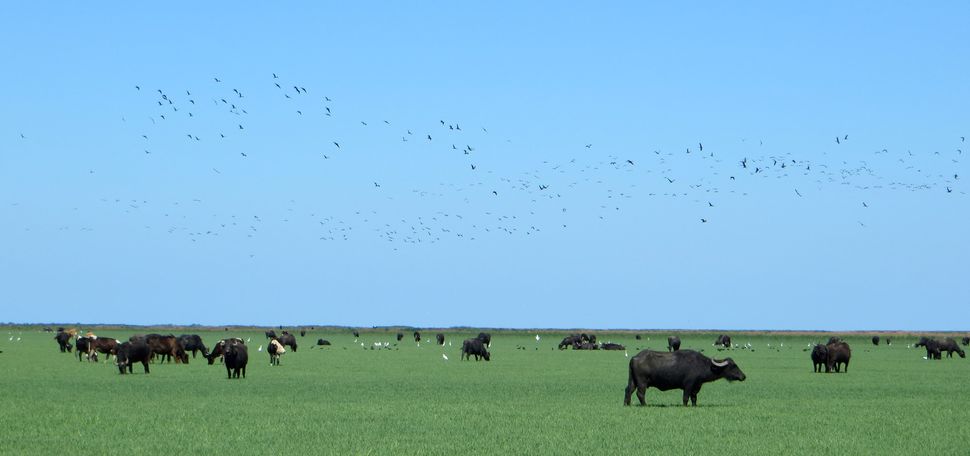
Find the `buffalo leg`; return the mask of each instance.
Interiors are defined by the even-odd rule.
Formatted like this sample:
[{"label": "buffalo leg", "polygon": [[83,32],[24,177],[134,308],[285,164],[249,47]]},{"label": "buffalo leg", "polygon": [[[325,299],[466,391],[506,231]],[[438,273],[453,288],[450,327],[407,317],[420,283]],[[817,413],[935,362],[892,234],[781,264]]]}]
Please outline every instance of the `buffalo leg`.
[{"label": "buffalo leg", "polygon": [[627,386],[625,390],[624,401],[624,406],[629,406],[631,402],[631,398],[634,390],[635,390],[635,385],[633,381],[629,381]]},{"label": "buffalo leg", "polygon": [[242,378],[245,378],[246,376],[246,368],[244,365],[241,370],[242,370]]},{"label": "buffalo leg", "polygon": [[230,367],[228,366],[226,366],[227,373],[228,379],[231,379],[232,377],[232,371]]},{"label": "buffalo leg", "polygon": [[645,400],[645,394],[647,386],[638,386],[637,389],[636,394],[641,406],[645,406],[646,405]]}]

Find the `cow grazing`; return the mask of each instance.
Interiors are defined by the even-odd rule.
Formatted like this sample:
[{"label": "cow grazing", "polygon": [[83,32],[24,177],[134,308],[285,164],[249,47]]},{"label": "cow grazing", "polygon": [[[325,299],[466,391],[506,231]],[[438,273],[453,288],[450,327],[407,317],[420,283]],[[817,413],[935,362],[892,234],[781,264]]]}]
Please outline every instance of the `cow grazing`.
[{"label": "cow grazing", "polygon": [[276,332],[274,331],[276,330],[269,330],[264,333],[267,339],[277,338],[278,337]]},{"label": "cow grazing", "polygon": [[645,392],[648,387],[654,387],[662,391],[673,389],[683,389],[683,403],[686,407],[689,401],[696,407],[697,395],[703,384],[723,378],[732,381],[743,381],[747,378],[732,359],[714,360],[692,350],[682,350],[671,352],[658,352],[644,349],[630,360],[628,385],[625,391],[624,405],[630,405],[632,395],[635,390],[641,405],[645,405]]},{"label": "cow grazing", "polygon": [[322,339],[318,339],[317,344],[319,346],[327,346],[331,345],[330,341],[320,338]]},{"label": "cow grazing", "polygon": [[952,358],[953,352],[957,352],[961,358],[965,358],[965,353],[959,346],[956,341],[952,338],[946,338],[939,343],[939,348],[941,352],[946,351],[948,358]]},{"label": "cow grazing", "polygon": [[112,355],[117,356],[119,341],[112,338],[105,338],[101,337],[101,338],[92,339],[89,344],[90,356],[93,361],[98,361],[98,353],[105,354],[105,361],[109,360]]},{"label": "cow grazing", "polygon": [[286,351],[282,344],[276,339],[271,339],[270,343],[267,350],[270,356],[270,365],[279,366],[281,357]]},{"label": "cow grazing", "polygon": [[873,336],[872,337],[872,341],[873,345],[878,346],[880,342],[880,337],[877,335]]},{"label": "cow grazing", "polygon": [[813,347],[811,358],[813,362],[813,368],[815,373],[823,372],[825,368],[827,362],[828,356],[828,350],[826,345],[818,344]]},{"label": "cow grazing", "polygon": [[671,336],[667,338],[668,342],[668,351],[677,351],[680,349],[681,343],[680,339],[676,336]]},{"label": "cow grazing", "polygon": [[415,342],[419,342],[421,341],[421,337],[420,332],[416,331],[414,331],[413,336]]},{"label": "cow grazing", "polygon": [[133,368],[132,363],[141,362],[143,366],[145,375],[150,373],[149,364],[149,360],[152,354],[151,348],[147,344],[144,339],[135,339],[135,340],[119,344],[117,348],[116,363],[121,374],[132,373]]},{"label": "cow grazing", "polygon": [[925,337],[921,337],[914,347],[925,347],[926,351],[926,358],[933,360],[933,359],[938,360],[942,358],[941,353],[941,349],[939,341],[934,339]]},{"label": "cow grazing", "polygon": [[480,332],[476,339],[480,340],[486,347],[490,348],[491,337],[491,333]]},{"label": "cow grazing", "polygon": [[403,333],[399,332],[396,335],[396,339],[397,341],[401,341],[403,339],[404,335]]},{"label": "cow grazing", "polygon": [[486,348],[486,344],[481,340],[477,338],[472,339],[467,339],[463,342],[460,359],[470,359],[473,355],[478,362],[482,357],[486,361],[490,361],[490,355]]},{"label": "cow grazing", "polygon": [[836,373],[840,372],[840,366],[844,366],[844,372],[848,373],[847,370],[851,356],[851,349],[847,343],[841,341],[827,345],[827,350],[826,373],[830,372],[834,369]]},{"label": "cow grazing", "polygon": [[562,340],[558,346],[560,350],[573,346],[573,347],[582,343],[580,335],[573,334],[568,336],[567,336]]},{"label": "cow grazing", "polygon": [[76,352],[79,361],[83,361],[82,357],[90,360],[90,344],[92,341],[92,339],[84,336],[80,336],[75,340],[75,344]]},{"label": "cow grazing", "polygon": [[73,346],[70,342],[73,336],[67,332],[59,331],[54,337],[58,344],[61,353],[66,353],[64,352],[71,353]]},{"label": "cow grazing", "polygon": [[613,343],[604,343],[599,346],[603,350],[624,350],[626,349],[624,345]]},{"label": "cow grazing", "polygon": [[962,343],[962,345],[966,346],[970,345],[970,337],[964,336],[961,341]]},{"label": "cow grazing", "polygon": [[731,348],[731,340],[730,336],[724,335],[719,335],[716,340],[714,344],[716,346],[720,346],[724,348]]},{"label": "cow grazing", "polygon": [[159,355],[161,362],[170,362],[174,358],[176,363],[181,363],[186,364],[189,362],[188,355],[179,344],[177,338],[173,335],[148,334],[144,336],[133,336],[128,341],[133,341],[133,339],[143,339],[149,347],[154,355]]},{"label": "cow grazing", "polygon": [[286,332],[284,332],[278,339],[279,343],[290,348],[293,352],[297,352],[297,342],[295,336]]},{"label": "cow grazing", "polygon": [[180,335],[178,338],[178,342],[184,351],[192,353],[192,358],[196,358],[196,353],[200,351],[204,357],[208,358],[208,350],[205,346],[200,336],[196,335]]},{"label": "cow grazing", "polygon": [[439,333],[435,335],[436,339],[436,343],[443,346],[445,342],[445,337],[443,333]]},{"label": "cow grazing", "polygon": [[248,363],[248,351],[245,344],[239,343],[231,339],[226,342],[224,349],[224,361],[229,379],[236,378],[240,378],[240,372],[243,378],[246,378],[246,366]]}]

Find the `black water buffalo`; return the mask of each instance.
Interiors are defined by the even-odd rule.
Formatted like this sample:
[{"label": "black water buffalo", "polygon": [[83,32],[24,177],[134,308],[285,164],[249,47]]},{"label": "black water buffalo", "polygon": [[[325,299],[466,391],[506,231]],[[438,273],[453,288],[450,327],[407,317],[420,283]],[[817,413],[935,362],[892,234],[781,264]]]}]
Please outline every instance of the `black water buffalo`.
[{"label": "black water buffalo", "polygon": [[215,344],[212,350],[207,357],[208,363],[210,365],[214,364],[214,361],[218,358],[221,360],[224,356],[225,350],[227,343],[231,342],[239,344],[245,344],[243,340],[239,338],[229,338],[220,340]]},{"label": "black water buffalo", "polygon": [[580,335],[573,334],[568,336],[567,336],[562,340],[558,346],[560,350],[573,346],[573,347],[582,343]]},{"label": "black water buffalo", "polygon": [[119,341],[112,338],[99,337],[92,339],[89,343],[89,348],[90,356],[93,361],[97,361],[99,353],[107,355],[105,356],[106,362],[113,355],[117,356]]},{"label": "black water buffalo", "polygon": [[588,342],[583,342],[579,343],[573,343],[573,350],[598,350],[599,346],[596,344]]},{"label": "black water buffalo", "polygon": [[79,361],[83,361],[82,357],[83,358],[90,359],[90,344],[92,341],[92,339],[84,336],[80,336],[75,340],[75,344],[76,352]]},{"label": "black water buffalo", "polygon": [[938,360],[942,358],[941,353],[940,342],[934,339],[925,337],[921,337],[914,347],[925,347],[926,351],[926,358]]},{"label": "black water buffalo", "polygon": [[136,340],[122,343],[117,346],[116,363],[121,374],[132,373],[133,367],[133,363],[141,362],[143,366],[145,375],[150,373],[149,364],[149,360],[153,352],[144,339],[134,339]]},{"label": "black water buffalo", "polygon": [[414,330],[413,337],[416,343],[421,341],[421,337],[420,332]]},{"label": "black water buffalo", "polygon": [[966,358],[965,353],[959,346],[956,341],[952,338],[946,338],[939,343],[939,348],[941,352],[946,351],[948,358],[952,358],[953,352],[957,352],[961,358]]},{"label": "black water buffalo", "polygon": [[403,339],[404,335],[403,333],[399,332],[396,335],[396,339],[397,341],[401,341]]},{"label": "black water buffalo", "polygon": [[322,339],[318,339],[317,344],[319,346],[327,346],[331,345],[330,341],[320,338]]},{"label": "black water buffalo", "polygon": [[443,346],[445,342],[445,337],[443,333],[439,333],[434,337],[436,337],[436,341],[438,345],[442,345]]},{"label": "black water buffalo", "polygon": [[589,342],[593,344],[596,344],[597,342],[597,338],[595,334],[590,334],[589,337]]},{"label": "black water buffalo", "polygon": [[842,339],[838,337],[834,336],[831,336],[826,344],[827,345],[836,344],[834,343],[842,342]]},{"label": "black water buffalo", "polygon": [[478,340],[482,341],[482,342],[486,347],[490,348],[491,337],[491,333],[487,333],[481,332],[477,337]]},{"label": "black water buffalo", "polygon": [[630,360],[628,385],[625,391],[624,405],[630,405],[632,395],[635,390],[641,405],[645,405],[645,392],[648,387],[654,387],[662,391],[673,389],[683,389],[683,403],[686,407],[689,401],[696,407],[697,395],[703,384],[723,378],[732,381],[744,381],[746,377],[732,359],[714,360],[692,350],[682,350],[671,352],[659,352],[644,349]]},{"label": "black water buffalo", "polygon": [[716,346],[720,346],[724,348],[730,348],[731,346],[731,340],[730,336],[724,335],[719,335],[716,340],[714,344]]},{"label": "black water buffalo", "polygon": [[242,374],[242,378],[246,378],[246,366],[248,363],[248,352],[247,347],[243,344],[230,339],[226,343],[224,349],[224,360],[227,371],[227,379],[240,378],[240,373]]},{"label": "black water buffalo", "polygon": [[830,372],[834,369],[836,373],[840,372],[840,366],[844,366],[844,372],[848,373],[847,370],[851,356],[851,349],[847,343],[841,341],[827,345],[826,373]]},{"label": "black water buffalo", "polygon": [[159,355],[161,362],[170,362],[174,358],[176,363],[181,363],[186,364],[189,362],[187,354],[178,343],[178,339],[173,335],[162,335],[153,333],[142,336],[133,336],[128,340],[132,342],[136,339],[143,339],[149,347],[154,355]]},{"label": "black water buffalo", "polygon": [[300,335],[301,337],[305,337],[307,331],[302,329],[300,331]]},{"label": "black water buffalo", "polygon": [[681,342],[678,336],[671,336],[667,339],[668,341],[668,351],[678,351],[680,348]]},{"label": "black water buffalo", "polygon": [[970,345],[970,337],[964,336],[961,341],[962,343],[962,345],[966,346]]},{"label": "black water buffalo", "polygon": [[823,372],[825,368],[827,362],[828,356],[828,350],[826,345],[818,344],[813,347],[811,358],[813,362],[813,368],[815,373]]},{"label": "black water buffalo", "polygon": [[880,342],[880,338],[877,334],[876,336],[872,336],[872,344],[878,346]]},{"label": "black water buffalo", "polygon": [[72,337],[69,333],[65,332],[58,332],[54,338],[57,342],[61,353],[67,352],[70,353],[73,347],[70,342]]},{"label": "black water buffalo", "polygon": [[635,337],[636,340],[641,340],[642,338],[643,337],[639,334],[636,334]]},{"label": "black water buffalo", "polygon": [[290,348],[293,352],[297,352],[297,344],[295,336],[286,332],[284,332],[278,339],[281,344]]},{"label": "black water buffalo", "polygon": [[355,330],[353,330],[352,333],[355,338],[359,338],[359,331]]},{"label": "black water buffalo", "polygon": [[208,358],[208,350],[205,346],[200,336],[196,335],[180,335],[178,338],[178,342],[184,351],[192,353],[192,358],[195,359],[197,351],[201,351],[204,357]]},{"label": "black water buffalo", "polygon": [[462,348],[461,359],[469,359],[474,355],[478,362],[482,357],[486,361],[490,361],[490,355],[486,348],[486,344],[481,340],[477,338],[472,339],[466,339],[463,343]]},{"label": "black water buffalo", "polygon": [[599,346],[603,350],[624,350],[626,349],[624,345],[613,343],[604,343]]},{"label": "black water buffalo", "polygon": [[276,338],[278,337],[276,332],[274,331],[276,330],[268,330],[270,331],[265,331],[264,333],[267,339],[271,339]]}]

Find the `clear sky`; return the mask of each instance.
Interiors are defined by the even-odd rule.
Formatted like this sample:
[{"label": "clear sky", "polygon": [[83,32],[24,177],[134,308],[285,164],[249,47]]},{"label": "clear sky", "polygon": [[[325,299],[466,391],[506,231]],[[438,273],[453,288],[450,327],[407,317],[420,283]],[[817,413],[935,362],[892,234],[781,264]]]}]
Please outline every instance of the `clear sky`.
[{"label": "clear sky", "polygon": [[304,3],[168,2],[160,6],[16,2],[0,14],[0,94],[0,321],[219,324],[297,324],[629,328],[697,328],[962,330],[970,327],[969,146],[970,50],[965,37],[970,8],[967,2],[658,3],[638,2],[361,2]]}]

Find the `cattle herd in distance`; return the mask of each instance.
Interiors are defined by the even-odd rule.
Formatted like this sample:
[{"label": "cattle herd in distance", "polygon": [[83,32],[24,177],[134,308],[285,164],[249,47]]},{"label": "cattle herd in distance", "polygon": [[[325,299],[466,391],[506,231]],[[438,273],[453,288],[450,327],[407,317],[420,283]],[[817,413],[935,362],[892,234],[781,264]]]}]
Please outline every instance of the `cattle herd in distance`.
[{"label": "cattle herd in distance", "polygon": [[[245,341],[240,338],[224,338],[215,343],[211,351],[205,346],[200,336],[188,334],[179,336],[155,334],[134,335],[124,342],[110,338],[99,338],[91,332],[81,335],[76,329],[57,328],[54,339],[62,353],[76,352],[79,361],[86,359],[97,362],[100,353],[108,361],[113,355],[120,374],[133,373],[133,365],[141,362],[145,375],[150,373],[150,364],[156,361],[188,364],[190,352],[194,359],[199,352],[212,366],[217,360],[225,366],[228,379],[245,378],[250,355]],[[695,350],[681,350],[681,339],[675,335],[667,338],[667,352],[643,350],[630,358],[627,384],[623,405],[630,405],[634,391],[641,405],[645,405],[645,390],[651,386],[662,391],[673,389],[683,390],[683,406],[697,405],[697,395],[703,384],[721,379],[743,382],[747,377],[732,358],[712,359]],[[831,337],[826,344],[817,344],[802,351],[809,351],[815,373],[847,373],[852,352],[849,344],[837,337]],[[271,365],[279,367],[281,357],[288,349],[295,353],[299,347],[296,336],[286,331],[269,330],[264,333],[269,342],[267,349]],[[942,339],[922,337],[911,347],[925,347],[927,360],[940,360],[944,351],[950,359],[954,353],[965,359],[965,352],[954,338],[947,337]],[[558,345],[558,350],[627,350],[623,345],[609,342],[598,344],[595,334],[568,334]],[[490,361],[491,334],[483,332],[476,337],[462,341],[460,360]],[[730,336],[721,334],[712,345],[719,351],[731,349],[754,349],[749,345],[733,345]],[[891,339],[872,336],[872,345],[891,345]],[[445,346],[445,334],[437,333],[434,340],[437,345]],[[390,348],[390,343],[375,343],[370,350]],[[328,340],[319,338],[316,346],[331,346]],[[412,335],[418,345],[421,341],[421,334],[416,330]],[[964,336],[960,342],[965,346],[970,345],[970,337]],[[355,341],[361,336],[358,330],[352,330]],[[395,337],[399,343],[405,334],[398,332]],[[306,337],[306,330],[300,330],[300,337]],[[48,332],[55,332],[52,328],[44,328]],[[643,340],[638,333],[634,338]]]}]

